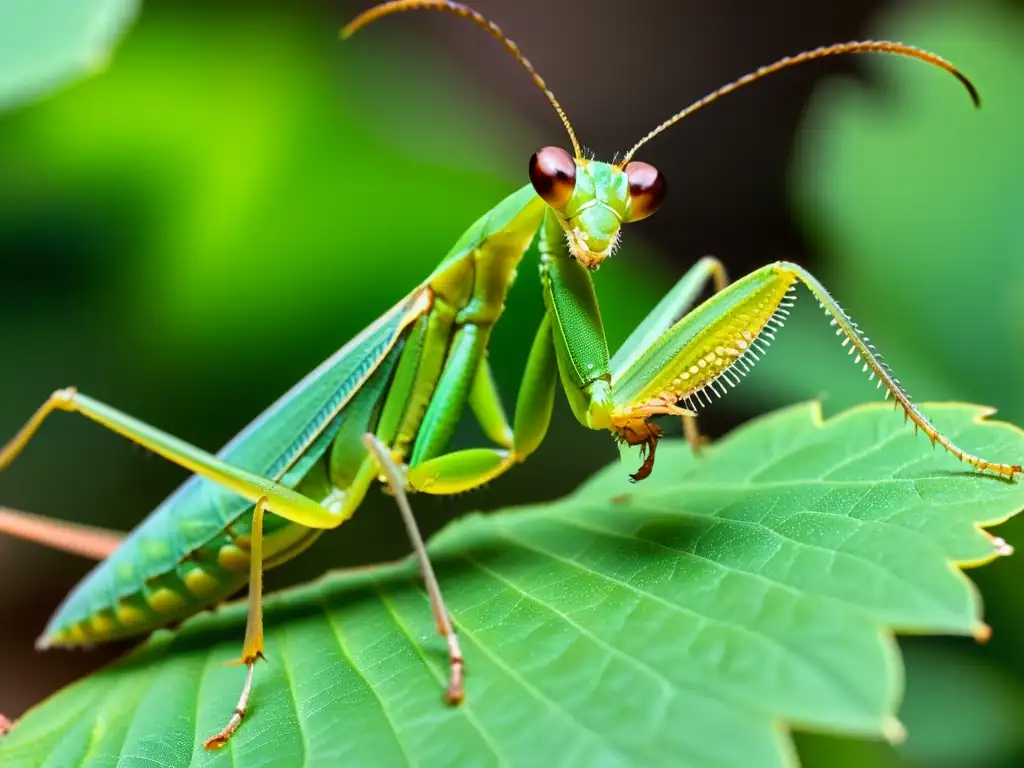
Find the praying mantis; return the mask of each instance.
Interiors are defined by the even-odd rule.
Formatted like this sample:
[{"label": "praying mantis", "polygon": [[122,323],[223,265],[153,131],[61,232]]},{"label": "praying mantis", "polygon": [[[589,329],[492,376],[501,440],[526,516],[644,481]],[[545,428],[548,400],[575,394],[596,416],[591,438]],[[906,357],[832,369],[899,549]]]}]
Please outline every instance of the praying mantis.
[{"label": "praying mantis", "polygon": [[[473,223],[424,281],[292,388],[215,455],[68,387],[55,391],[0,453],[0,471],[10,465],[53,411],[76,412],[194,473],[126,537],[8,510],[0,510],[0,530],[102,560],[61,604],[38,642],[40,648],[81,645],[143,635],[211,607],[249,584],[248,618],[240,659],[247,671],[236,708],[204,746],[219,749],[241,726],[252,695],[256,662],[263,656],[262,571],[295,557],[325,531],[350,519],[376,480],[391,488],[419,560],[437,627],[448,646],[449,680],[443,697],[453,705],[464,698],[462,652],[408,501],[407,491],[445,495],[477,488],[529,458],[546,436],[560,382],[576,421],[588,429],[605,430],[624,445],[639,447],[641,466],[629,477],[640,482],[654,471],[660,417],[682,418],[687,437],[697,446],[696,413],[740,383],[784,323],[800,283],[812,294],[859,366],[930,440],[974,468],[1014,479],[1022,466],[990,461],[964,451],[939,432],[915,405],[866,337],[815,277],[797,264],[777,261],[730,283],[721,261],[704,257],[684,275],[612,356],[605,336],[592,275],[619,247],[622,226],[653,216],[667,196],[666,180],[654,166],[633,158],[644,145],[688,115],[731,92],[783,68],[834,55],[874,52],[916,58],[953,74],[979,104],[976,88],[956,67],[933,53],[892,41],[839,43],[781,59],[712,92],[656,126],[613,164],[587,158],[559,101],[517,46],[478,11],[448,0],[393,0],[368,9],[342,30],[343,39],[389,14],[413,10],[445,11],[482,27],[512,55],[546,97],[566,129],[572,151],[546,146],[529,158],[527,183]],[[487,357],[488,343],[524,254],[536,239],[545,310],[528,353],[512,419],[507,418]],[[449,442],[467,407],[494,446],[450,451]],[[709,283],[714,295],[694,307]]]}]

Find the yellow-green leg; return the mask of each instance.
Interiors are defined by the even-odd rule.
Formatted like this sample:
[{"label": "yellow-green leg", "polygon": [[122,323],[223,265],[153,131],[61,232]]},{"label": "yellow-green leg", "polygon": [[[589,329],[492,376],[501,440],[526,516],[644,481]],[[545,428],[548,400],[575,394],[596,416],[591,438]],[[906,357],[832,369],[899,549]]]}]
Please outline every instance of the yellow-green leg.
[{"label": "yellow-green leg", "polygon": [[[613,381],[617,381],[649,348],[661,341],[671,328],[689,312],[708,283],[711,281],[713,293],[717,294],[728,287],[729,279],[724,265],[715,257],[705,257],[695,264],[662,299],[620,347],[611,361]],[[708,440],[700,432],[696,413],[688,413],[681,416],[683,434],[694,453],[699,455]],[[646,467],[653,464],[653,444],[646,448]]]},{"label": "yellow-green leg", "polygon": [[26,446],[48,415],[59,410],[79,413],[176,464],[216,483],[253,503],[262,498],[266,498],[266,510],[294,522],[313,528],[334,528],[347,518],[341,510],[328,508],[289,487],[234,466],[201,449],[81,393],[72,387],[55,391],[6,446],[0,449],[0,471],[4,470]]},{"label": "yellow-green leg", "polygon": [[990,461],[964,451],[937,430],[912,401],[864,335],[816,278],[797,264],[779,262],[755,271],[727,286],[659,334],[664,323],[653,322],[649,332],[633,334],[642,340],[638,349],[629,349],[622,365],[613,366],[612,393],[615,408],[611,420],[613,429],[630,445],[647,445],[647,459],[635,479],[646,477],[652,470],[654,447],[661,432],[649,420],[660,415],[676,415],[680,405],[692,410],[712,402],[734,387],[763,354],[787,316],[797,283],[802,283],[816,299],[857,364],[904,410],[906,417],[930,439],[967,464],[1012,478],[1022,471],[1020,465]]},{"label": "yellow-green leg", "polygon": [[227,664],[246,666],[246,676],[238,703],[227,723],[219,732],[204,742],[204,747],[209,750],[218,749],[224,746],[240,725],[246,714],[252,686],[255,664],[258,659],[265,658],[263,653],[264,645],[262,599],[263,551],[263,519],[268,500],[264,497],[258,500],[254,508],[250,539],[250,571],[246,633],[240,658]]},{"label": "yellow-green leg", "polygon": [[447,495],[467,491],[488,482],[524,460],[536,450],[546,434],[553,409],[557,378],[557,367],[551,334],[552,323],[546,314],[536,334],[525,368],[517,400],[513,424],[509,425],[485,360],[480,366],[485,370],[476,372],[469,400],[471,406],[486,435],[498,442],[503,448],[478,448],[451,452],[408,467],[407,478],[409,485],[416,490],[433,494]]}]

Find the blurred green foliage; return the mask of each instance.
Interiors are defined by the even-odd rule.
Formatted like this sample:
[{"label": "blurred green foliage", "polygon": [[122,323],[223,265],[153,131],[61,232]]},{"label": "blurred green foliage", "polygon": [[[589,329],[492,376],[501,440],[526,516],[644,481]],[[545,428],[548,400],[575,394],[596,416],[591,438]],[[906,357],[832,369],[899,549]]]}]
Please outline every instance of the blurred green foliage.
[{"label": "blurred green foliage", "polygon": [[[990,5],[982,8],[960,5],[942,10],[916,8],[888,21],[877,32],[941,51],[973,79],[982,93],[983,107],[976,112],[954,81],[934,69],[880,57],[869,61],[887,87],[883,96],[851,83],[832,83],[819,92],[804,123],[793,175],[795,201],[815,246],[828,256],[820,275],[875,341],[911,392],[919,398],[954,398],[994,404],[1007,420],[1024,421],[1024,402],[1019,385],[1024,377],[1024,358],[1014,353],[1024,329],[1024,272],[1024,241],[1019,234],[1024,193],[1024,158],[1018,150],[1024,115],[1024,22],[1018,13]],[[774,375],[763,391],[769,400],[807,395],[827,381],[830,409],[861,399],[870,386],[843,366],[843,355],[816,320],[786,332],[800,339],[773,355]],[[829,367],[808,376],[781,375],[784,369],[809,356]]]},{"label": "blurred green foliage", "polygon": [[100,69],[105,66],[112,47],[136,13],[138,0],[6,0],[0,7],[0,110],[14,106],[46,92],[81,74]]}]

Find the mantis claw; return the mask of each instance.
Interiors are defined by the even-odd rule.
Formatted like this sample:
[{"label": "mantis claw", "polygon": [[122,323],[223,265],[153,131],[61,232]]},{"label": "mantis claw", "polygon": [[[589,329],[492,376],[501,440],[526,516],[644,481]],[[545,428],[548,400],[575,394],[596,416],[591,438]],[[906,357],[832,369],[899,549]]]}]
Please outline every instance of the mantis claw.
[{"label": "mantis claw", "polygon": [[255,659],[246,663],[247,669],[245,683],[238,703],[227,724],[216,734],[205,740],[203,744],[205,750],[216,750],[222,748],[229,740],[239,727],[246,713],[252,684]]},{"label": "mantis claw", "polygon": [[[641,456],[643,463],[637,471],[629,475],[631,482],[637,482],[645,479],[652,473],[655,457],[656,440],[653,440],[649,443],[641,446]],[[646,458],[643,456],[646,451]]]},{"label": "mantis claw", "polygon": [[640,445],[640,456],[643,463],[637,471],[629,474],[630,481],[634,483],[647,479],[654,468],[656,448],[662,434],[661,430],[655,424],[645,424],[646,434],[641,437],[631,431],[622,433],[619,438],[628,445]]},{"label": "mantis claw", "polygon": [[204,749],[211,751],[220,749],[227,744],[230,738],[239,727],[244,717],[245,712],[241,709],[236,709],[228,723],[220,732],[204,741]]}]

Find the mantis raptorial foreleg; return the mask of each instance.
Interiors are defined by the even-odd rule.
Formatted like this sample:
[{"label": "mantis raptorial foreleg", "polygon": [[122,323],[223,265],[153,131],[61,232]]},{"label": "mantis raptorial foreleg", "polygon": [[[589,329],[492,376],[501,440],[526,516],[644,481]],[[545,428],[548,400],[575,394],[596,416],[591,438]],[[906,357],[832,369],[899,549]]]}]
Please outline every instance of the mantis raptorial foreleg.
[{"label": "mantis raptorial foreleg", "polygon": [[963,451],[934,427],[915,405],[857,327],[815,277],[798,265],[780,262],[755,271],[723,289],[643,348],[613,377],[612,398],[617,406],[611,421],[630,444],[649,442],[650,452],[639,476],[649,473],[658,433],[648,420],[656,415],[675,414],[679,404],[693,411],[719,397],[735,386],[762,354],[789,311],[797,282],[802,282],[817,299],[858,364],[892,396],[908,418],[932,440],[963,461],[981,470],[990,470],[1009,477],[1020,471],[1020,466],[991,462]]},{"label": "mantis raptorial foreleg", "polygon": [[221,731],[206,740],[203,745],[207,749],[218,749],[226,744],[231,735],[237,730],[245,716],[251,691],[255,664],[258,659],[265,658],[263,653],[264,643],[262,599],[263,553],[263,517],[269,499],[263,497],[258,500],[254,507],[249,546],[250,569],[247,622],[243,648],[240,658],[227,664],[235,665],[244,664],[246,668],[246,676],[238,703],[228,722]]},{"label": "mantis raptorial foreleg", "polygon": [[[619,348],[611,360],[611,366],[613,381],[633,363],[649,347],[656,342],[689,311],[705,288],[708,282],[712,280],[714,293],[719,293],[729,285],[729,279],[724,265],[715,257],[705,257],[688,270]],[[684,436],[694,452],[699,453],[706,439],[700,434],[696,415],[685,414],[681,418]]]},{"label": "mantis raptorial foreleg", "polygon": [[405,491],[405,479],[386,446],[374,435],[366,434],[363,441],[376,460],[393,493],[419,564],[426,587],[431,608],[439,634],[444,638],[448,646],[450,670],[449,680],[444,697],[448,703],[457,704],[464,698],[463,679],[463,659],[459,642],[445,605],[441,591]]}]

